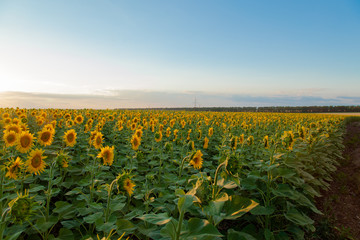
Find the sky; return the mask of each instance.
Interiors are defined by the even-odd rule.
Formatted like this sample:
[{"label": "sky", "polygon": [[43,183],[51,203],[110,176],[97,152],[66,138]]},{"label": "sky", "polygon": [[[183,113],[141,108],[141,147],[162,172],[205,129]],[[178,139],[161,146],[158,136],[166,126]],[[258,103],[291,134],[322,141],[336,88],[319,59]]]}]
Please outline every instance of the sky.
[{"label": "sky", "polygon": [[58,0],[51,1],[45,0],[0,0],[0,107],[41,108],[112,108],[189,107],[284,106],[360,105],[360,0],[307,0],[299,1],[277,0],[270,1],[226,0],[179,0],[175,1],[145,0],[130,1]]}]

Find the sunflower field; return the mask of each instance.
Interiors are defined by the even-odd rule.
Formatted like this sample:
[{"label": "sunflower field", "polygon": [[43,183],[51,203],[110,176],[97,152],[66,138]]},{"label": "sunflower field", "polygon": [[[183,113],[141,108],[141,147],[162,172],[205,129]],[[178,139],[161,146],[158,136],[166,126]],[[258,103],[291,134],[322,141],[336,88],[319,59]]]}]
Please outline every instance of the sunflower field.
[{"label": "sunflower field", "polygon": [[313,216],[321,213],[314,204],[314,198],[330,186],[331,173],[335,171],[342,152],[343,117],[317,114],[247,113],[234,113],[127,110],[105,110],[21,109],[5,108],[0,110],[0,179],[1,183],[0,194],[0,239],[173,239],[227,239],[231,240],[248,239],[304,239],[305,232],[315,231]]}]

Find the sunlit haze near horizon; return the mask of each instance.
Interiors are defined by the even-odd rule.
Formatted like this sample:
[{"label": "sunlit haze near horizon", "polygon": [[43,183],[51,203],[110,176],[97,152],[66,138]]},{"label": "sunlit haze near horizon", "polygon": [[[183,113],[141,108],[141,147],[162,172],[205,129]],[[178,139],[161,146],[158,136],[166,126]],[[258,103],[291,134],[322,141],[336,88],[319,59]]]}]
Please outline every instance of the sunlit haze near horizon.
[{"label": "sunlit haze near horizon", "polygon": [[350,105],[360,105],[360,1],[307,0],[303,1],[219,1],[211,0],[157,1],[88,1],[83,0],[73,1],[6,1],[0,0],[0,107],[51,108],[103,108],[192,107],[196,97],[196,105],[202,107]]}]

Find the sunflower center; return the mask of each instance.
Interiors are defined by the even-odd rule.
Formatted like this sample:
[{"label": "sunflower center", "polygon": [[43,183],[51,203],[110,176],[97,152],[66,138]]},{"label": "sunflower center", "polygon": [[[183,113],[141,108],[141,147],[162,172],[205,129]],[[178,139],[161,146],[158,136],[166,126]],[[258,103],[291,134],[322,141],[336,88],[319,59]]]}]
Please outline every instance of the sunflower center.
[{"label": "sunflower center", "polygon": [[41,135],[41,139],[44,143],[45,142],[49,141],[51,135],[50,132],[45,132]]},{"label": "sunflower center", "polygon": [[7,136],[7,142],[11,144],[12,143],[16,140],[16,138],[14,134],[11,134]]},{"label": "sunflower center", "polygon": [[36,155],[31,159],[31,163],[32,167],[37,168],[41,165],[41,156],[37,155]]},{"label": "sunflower center", "polygon": [[71,134],[68,134],[67,137],[68,142],[73,142],[74,138],[74,136],[71,132]]},{"label": "sunflower center", "polygon": [[101,144],[101,139],[102,138],[98,137],[96,139],[96,144],[99,145]]},{"label": "sunflower center", "polygon": [[29,137],[27,136],[23,136],[20,140],[21,146],[24,148],[28,147],[30,145],[31,141]]},{"label": "sunflower center", "polygon": [[110,156],[110,152],[109,151],[105,151],[103,154],[103,156],[105,160],[109,160]]}]

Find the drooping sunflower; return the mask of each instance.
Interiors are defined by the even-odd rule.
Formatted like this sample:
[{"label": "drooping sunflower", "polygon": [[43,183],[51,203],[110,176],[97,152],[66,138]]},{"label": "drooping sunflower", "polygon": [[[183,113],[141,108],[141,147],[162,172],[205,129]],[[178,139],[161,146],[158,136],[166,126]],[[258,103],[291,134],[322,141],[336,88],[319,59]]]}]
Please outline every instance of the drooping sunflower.
[{"label": "drooping sunflower", "polygon": [[103,134],[101,132],[97,131],[95,135],[92,143],[93,145],[96,149],[100,149],[102,145],[103,141]]},{"label": "drooping sunflower", "polygon": [[10,163],[6,168],[7,172],[5,176],[12,179],[17,179],[19,173],[22,168],[23,164],[24,164],[18,156],[15,161],[13,160],[12,159]]},{"label": "drooping sunflower", "polygon": [[6,147],[10,147],[15,145],[17,142],[17,134],[13,131],[8,131],[10,132],[5,132],[4,136],[3,134],[3,139],[5,143]]},{"label": "drooping sunflower", "polygon": [[263,144],[265,145],[263,145],[267,150],[269,147],[269,138],[267,134],[263,139]]},{"label": "drooping sunflower", "polygon": [[39,149],[35,149],[31,151],[26,162],[27,167],[29,172],[32,173],[36,174],[35,175],[39,174],[45,170],[46,164],[44,161],[44,159],[48,157],[44,156],[43,157],[44,150]]},{"label": "drooping sunflower", "polygon": [[73,147],[76,143],[77,134],[74,129],[71,129],[66,132],[65,133],[63,137],[64,137],[64,141],[66,144],[66,146]]},{"label": "drooping sunflower", "polygon": [[53,134],[52,130],[44,129],[42,131],[38,132],[38,137],[37,139],[39,144],[43,146],[50,146],[52,144],[54,135]]},{"label": "drooping sunflower", "polygon": [[114,146],[111,147],[107,146],[102,148],[101,147],[101,152],[99,153],[97,157],[103,159],[103,165],[107,165],[111,166],[113,162],[114,158]]},{"label": "drooping sunflower", "polygon": [[17,138],[17,144],[16,148],[19,152],[23,153],[27,153],[31,148],[33,144],[33,140],[36,139],[29,131],[24,131],[20,133]]},{"label": "drooping sunflower", "polygon": [[10,209],[10,214],[12,222],[17,224],[21,224],[29,220],[31,216],[35,213],[34,207],[36,203],[33,199],[33,197],[29,197],[29,191],[25,190],[24,194],[18,194],[17,198],[14,199],[10,201],[8,205]]},{"label": "drooping sunflower", "polygon": [[134,134],[132,137],[131,141],[132,147],[132,149],[136,151],[140,145],[141,143],[141,138],[138,137],[137,134]]},{"label": "drooping sunflower", "polygon": [[194,155],[191,160],[190,163],[195,169],[200,169],[202,166],[203,161],[202,157],[203,155],[199,149]]},{"label": "drooping sunflower", "polygon": [[130,197],[133,194],[134,188],[136,185],[130,180],[132,179],[126,178],[123,183],[123,187],[124,189],[129,195]]}]

